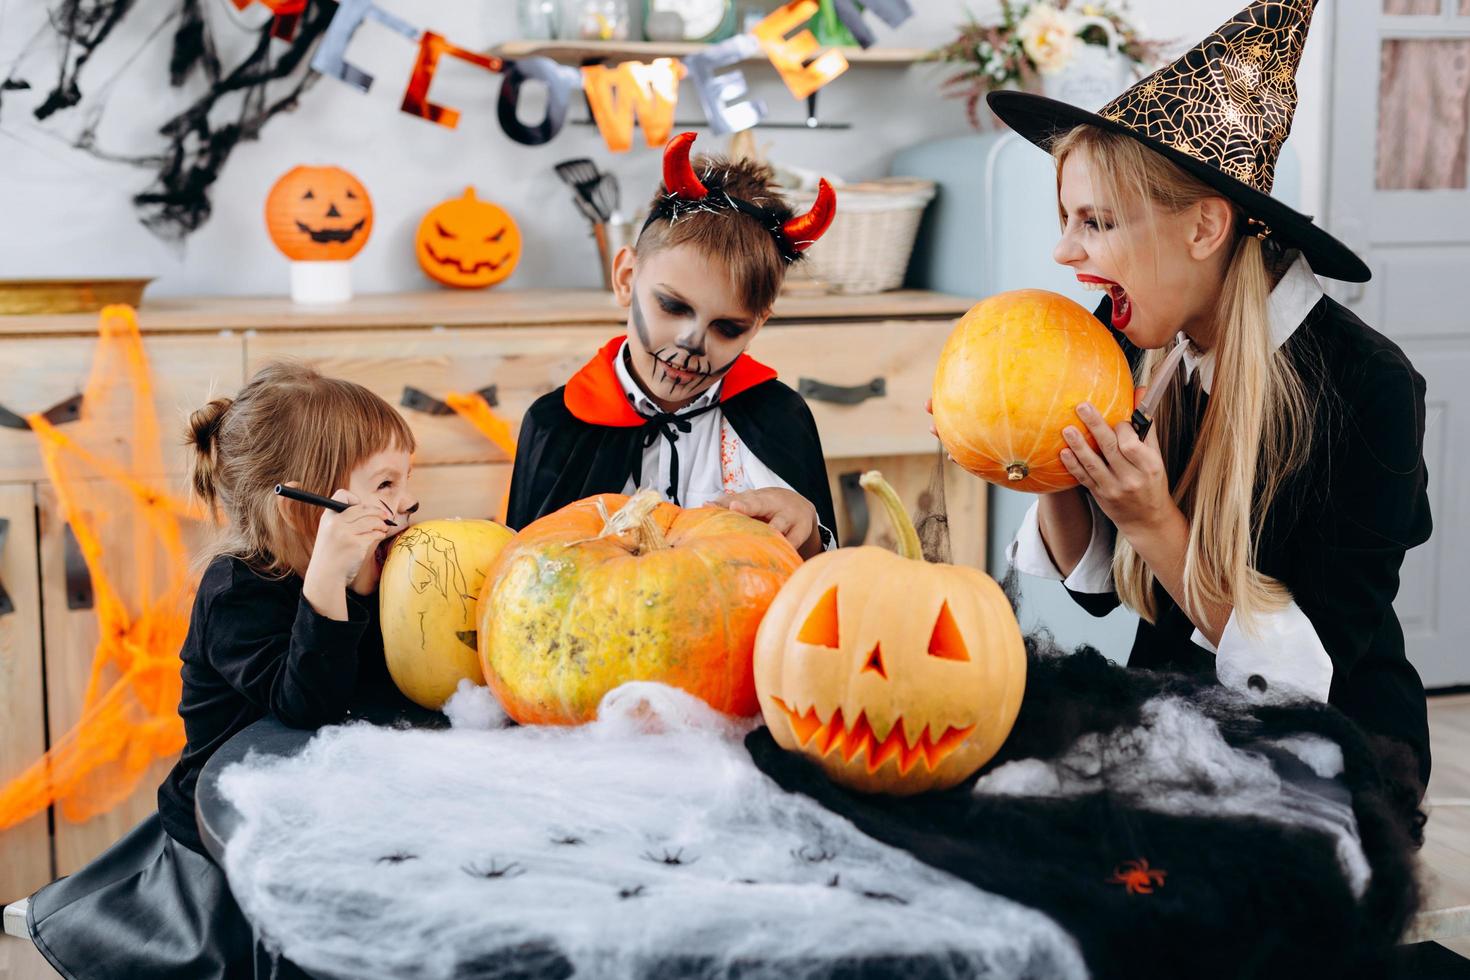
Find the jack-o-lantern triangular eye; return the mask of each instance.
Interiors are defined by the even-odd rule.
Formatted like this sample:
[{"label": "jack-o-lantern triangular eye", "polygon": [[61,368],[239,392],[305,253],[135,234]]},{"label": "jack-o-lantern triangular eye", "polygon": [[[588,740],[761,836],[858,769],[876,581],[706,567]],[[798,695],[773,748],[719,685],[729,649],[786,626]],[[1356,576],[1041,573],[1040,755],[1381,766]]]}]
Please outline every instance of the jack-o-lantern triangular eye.
[{"label": "jack-o-lantern triangular eye", "polygon": [[958,626],[945,601],[942,605],[933,629],[928,647],[928,653],[932,656],[958,661],[969,661],[970,657]]},{"label": "jack-o-lantern triangular eye", "polygon": [[883,661],[881,649],[881,643],[876,643],[870,653],[867,662],[863,668],[863,672],[870,671],[876,673],[882,678],[887,679],[886,669]]},{"label": "jack-o-lantern triangular eye", "polygon": [[833,586],[820,599],[809,614],[797,636],[798,642],[836,649],[840,647],[838,622],[837,587]]}]

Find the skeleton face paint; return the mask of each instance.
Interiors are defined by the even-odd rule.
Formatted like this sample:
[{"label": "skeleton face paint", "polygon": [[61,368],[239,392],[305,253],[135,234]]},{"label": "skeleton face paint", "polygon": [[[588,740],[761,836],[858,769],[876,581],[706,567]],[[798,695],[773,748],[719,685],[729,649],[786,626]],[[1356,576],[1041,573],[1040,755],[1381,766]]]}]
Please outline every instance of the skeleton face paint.
[{"label": "skeleton face paint", "polygon": [[694,249],[682,246],[659,251],[640,263],[634,278],[629,322],[630,352],[634,376],[651,399],[666,411],[674,411],[693,400],[719,380],[743,352],[764,318],[751,313],[738,298],[727,277]]}]

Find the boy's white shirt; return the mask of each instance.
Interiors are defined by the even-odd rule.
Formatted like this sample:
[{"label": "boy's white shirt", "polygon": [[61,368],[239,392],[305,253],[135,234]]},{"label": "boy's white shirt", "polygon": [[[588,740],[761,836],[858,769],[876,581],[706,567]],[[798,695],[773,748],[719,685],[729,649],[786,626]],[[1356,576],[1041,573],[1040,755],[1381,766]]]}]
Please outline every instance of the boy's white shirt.
[{"label": "boy's white shirt", "polygon": [[[775,487],[796,491],[754,454],[724,418],[722,409],[716,407],[688,420],[690,432],[677,432],[679,473],[677,484],[682,508],[695,508],[732,493]],[[668,441],[660,436],[644,449],[641,468],[642,483],[664,496],[669,480],[672,457]],[[640,415],[651,416],[664,411],[646,395],[628,370],[623,356],[628,343],[626,339],[613,360],[616,376],[630,404]],[[675,415],[683,415],[718,401],[723,381],[718,381]],[[822,528],[822,537],[828,548],[834,546],[830,529]],[[630,476],[622,492],[629,495],[638,489]]]},{"label": "boy's white shirt", "polygon": [[[1259,676],[1271,688],[1290,688],[1323,702],[1328,699],[1334,667],[1313,625],[1294,600],[1282,610],[1257,616],[1256,636],[1247,635],[1231,613],[1217,648],[1196,628],[1190,641],[1216,655],[1217,678],[1227,687],[1249,691],[1251,677]],[[1114,591],[1111,565],[1116,531],[1090,494],[1086,495],[1092,516],[1092,535],[1084,555],[1070,574],[1064,578],[1049,556],[1039,530],[1038,503],[1033,503],[1006,552],[1009,563],[1023,573],[1060,581],[1072,592],[1098,594]],[[1324,291],[1305,259],[1299,255],[1269,296],[1268,317],[1274,350],[1286,342],[1321,299]],[[1183,358],[1186,382],[1198,370],[1202,389],[1208,395],[1214,379],[1215,351],[1197,355],[1189,348]]]}]

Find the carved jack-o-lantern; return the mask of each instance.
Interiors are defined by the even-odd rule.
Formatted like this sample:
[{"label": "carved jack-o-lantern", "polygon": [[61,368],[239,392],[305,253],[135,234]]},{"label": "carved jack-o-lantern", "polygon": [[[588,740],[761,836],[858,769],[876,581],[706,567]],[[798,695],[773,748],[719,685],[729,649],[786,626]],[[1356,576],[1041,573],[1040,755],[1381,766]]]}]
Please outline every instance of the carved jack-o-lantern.
[{"label": "carved jack-o-lantern", "polygon": [[511,275],[520,257],[521,239],[518,227],[509,214],[498,205],[477,199],[473,187],[468,187],[462,197],[445,201],[429,211],[420,224],[415,237],[415,251],[421,266],[429,276],[446,285],[465,288],[478,288],[497,284]]},{"label": "carved jack-o-lantern", "polygon": [[862,791],[904,795],[952,787],[974,773],[1000,749],[1017,716],[1025,686],[1026,660],[1018,623],[999,585],[978,569],[923,562],[916,533],[896,495],[877,473],[868,473],[861,482],[882,500],[900,536],[901,554],[874,547],[842,548],[805,562],[782,589],[763,620],[756,641],[754,665],[757,693],[764,718],[777,744],[816,760],[835,782]]},{"label": "carved jack-o-lantern", "polygon": [[266,200],[265,213],[268,230],[274,243],[292,261],[339,261],[352,258],[363,248],[371,232],[373,217],[371,200],[366,189],[356,177],[341,168],[298,166],[281,177],[272,188]]}]

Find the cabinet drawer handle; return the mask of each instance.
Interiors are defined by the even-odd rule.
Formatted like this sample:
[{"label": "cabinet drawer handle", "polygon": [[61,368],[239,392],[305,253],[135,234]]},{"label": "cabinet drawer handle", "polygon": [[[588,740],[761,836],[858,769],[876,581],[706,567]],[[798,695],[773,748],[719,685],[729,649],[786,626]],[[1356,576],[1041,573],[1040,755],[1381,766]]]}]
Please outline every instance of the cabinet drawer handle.
[{"label": "cabinet drawer handle", "polygon": [[798,390],[803,398],[839,405],[855,405],[872,398],[886,396],[886,378],[876,377],[864,384],[847,387],[835,385],[809,378],[803,377],[798,380]]},{"label": "cabinet drawer handle", "polygon": [[[0,618],[15,611],[13,602],[4,586],[3,581],[0,581]],[[3,556],[9,528],[9,519],[0,518],[0,556]]]},{"label": "cabinet drawer handle", "polygon": [[93,585],[87,565],[70,523],[64,525],[64,567],[68,610],[91,610],[94,605]]},{"label": "cabinet drawer handle", "polygon": [[[400,399],[400,405],[411,410],[438,416],[455,414],[453,409],[443,401],[411,386],[405,386]],[[498,385],[493,384],[480,389],[476,392],[492,407],[498,406]]]},{"label": "cabinet drawer handle", "polygon": [[[80,419],[83,400],[83,395],[79,393],[45,410],[42,415],[50,424],[58,426]],[[23,416],[18,415],[4,406],[0,404],[0,427],[22,430],[28,430],[32,427]]]},{"label": "cabinet drawer handle", "polygon": [[861,546],[865,541],[868,534],[870,518],[866,493],[859,483],[863,471],[851,471],[839,474],[839,487],[849,525],[848,539],[840,543],[842,547]]}]

